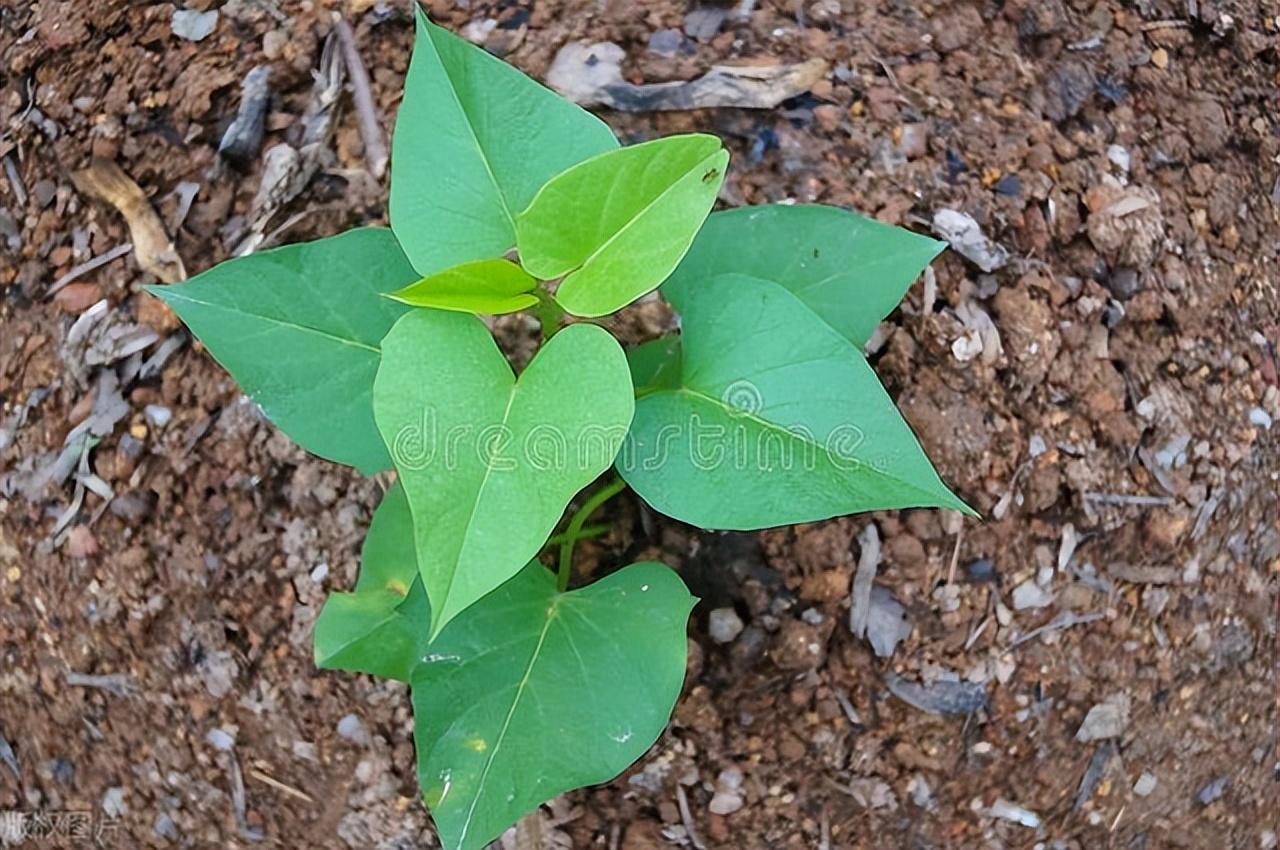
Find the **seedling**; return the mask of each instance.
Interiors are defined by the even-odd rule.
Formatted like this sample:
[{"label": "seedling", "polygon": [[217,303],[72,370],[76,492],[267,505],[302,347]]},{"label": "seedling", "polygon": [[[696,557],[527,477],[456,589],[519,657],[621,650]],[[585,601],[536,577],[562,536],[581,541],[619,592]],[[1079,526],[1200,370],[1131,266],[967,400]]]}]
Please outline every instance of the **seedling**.
[{"label": "seedling", "polygon": [[[862,355],[863,345],[941,244],[831,207],[778,205],[710,213],[730,158],[713,135],[678,135],[621,148],[604,123],[418,14],[416,46],[394,137],[389,229],[368,228],[229,261],[184,284],[155,288],[276,424],[310,452],[370,474],[394,469],[396,479],[372,518],[355,591],[332,593],[315,626],[316,664],[402,680],[412,687],[420,785],[446,849],[480,849],[528,811],[561,792],[613,778],[647,751],[666,725],[685,676],[687,618],[695,602],[674,570],[655,562],[633,564],[571,591],[574,541],[602,531],[585,525],[602,503],[629,485],[653,510],[703,528],[750,530],[876,509],[929,506],[968,510],[942,483]],[[611,314],[658,288],[681,317],[680,333],[625,351],[605,329],[584,319]],[[536,316],[545,342],[517,377],[479,315],[519,311]],[[612,468],[616,470],[565,520],[566,509]],[[554,574],[540,559],[559,551]]]}]

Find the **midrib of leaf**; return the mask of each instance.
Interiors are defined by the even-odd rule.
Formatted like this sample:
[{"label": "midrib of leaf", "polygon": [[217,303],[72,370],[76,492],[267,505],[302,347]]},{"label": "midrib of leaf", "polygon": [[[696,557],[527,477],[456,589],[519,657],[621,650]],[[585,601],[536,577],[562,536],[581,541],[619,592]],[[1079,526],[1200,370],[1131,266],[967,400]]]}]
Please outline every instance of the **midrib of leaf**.
[{"label": "midrib of leaf", "polygon": [[[745,418],[772,432],[778,433],[788,439],[812,446],[825,456],[832,465],[838,467],[829,450],[823,445],[817,442],[807,440],[802,436],[780,425],[773,423],[754,414],[726,404],[721,400],[686,385],[674,390],[667,391],[682,393],[704,400],[723,410],[732,418]],[[898,477],[878,469],[860,458],[851,458],[860,469],[910,489],[928,498],[933,498],[934,494]]]},{"label": "midrib of leaf", "polygon": [[175,300],[251,318],[281,327],[315,335],[337,343],[365,350],[380,355],[380,348],[357,340],[343,337],[321,329],[276,318],[268,315],[252,313],[240,308],[235,308],[213,302],[203,301],[174,291],[165,293],[164,300]]},{"label": "midrib of leaf", "polygon": [[547,610],[545,621],[540,631],[538,639],[513,696],[511,705],[495,740],[494,745],[478,779],[475,791],[459,836],[459,846],[463,844],[473,820],[477,806],[483,794],[488,775],[510,728],[511,723],[544,645],[546,636],[554,619],[559,600],[564,596],[559,593],[551,602]]},{"label": "midrib of leaf", "polygon": [[568,273],[572,273],[584,268],[645,216],[657,205],[680,185],[682,181],[692,173],[696,171],[705,163],[719,154],[721,149],[717,150],[700,160],[682,174],[665,189],[629,218],[627,222],[599,246],[580,264]]},{"label": "midrib of leaf", "polygon": [[433,50],[448,83],[448,90],[455,104],[464,117],[464,125],[489,178],[501,205],[503,213],[513,234],[515,229],[515,220],[507,204],[507,200],[492,168],[488,156],[475,131],[470,113],[460,97],[449,69],[443,59],[432,30],[428,30]]},{"label": "midrib of leaf", "polygon": [[[450,595],[453,583],[460,568],[460,564],[481,499],[494,467],[494,458],[490,456],[485,465],[485,471],[472,503],[461,537],[462,543],[448,580],[440,609],[442,613],[445,607],[444,603]],[[500,425],[506,429],[518,388],[518,379],[513,383]]]}]

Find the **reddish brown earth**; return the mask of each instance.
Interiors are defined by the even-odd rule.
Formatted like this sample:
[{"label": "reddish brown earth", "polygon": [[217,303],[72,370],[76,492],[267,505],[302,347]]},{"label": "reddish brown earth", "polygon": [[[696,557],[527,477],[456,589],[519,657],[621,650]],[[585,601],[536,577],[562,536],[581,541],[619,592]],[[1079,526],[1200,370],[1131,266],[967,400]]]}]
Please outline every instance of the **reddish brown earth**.
[{"label": "reddish brown earth", "polygon": [[[592,570],[651,555],[672,563],[707,602],[693,617],[691,676],[669,732],[626,777],[556,803],[557,838],[576,848],[1031,848],[1274,848],[1277,824],[1276,603],[1280,569],[1280,439],[1276,344],[1280,342],[1277,254],[1280,243],[1280,7],[1265,1],[766,2],[672,58],[647,49],[655,31],[682,28],[687,7],[675,2],[476,2],[430,7],[452,29],[496,18],[487,45],[537,77],[570,39],[612,40],[626,49],[631,82],[689,79],[717,62],[828,58],[834,70],[812,92],[773,109],[602,116],[628,141],[692,129],[720,133],[736,155],[724,205],[790,200],[840,204],[922,231],[942,207],[969,213],[1013,258],[991,277],[952,252],[935,264],[935,291],[919,282],[890,322],[875,364],[947,480],[987,517],[976,523],[925,511],[878,514],[750,535],[704,534],[650,514],[630,495],[616,503],[617,532],[586,548]],[[409,706],[403,686],[313,669],[309,631],[327,588],[347,588],[378,485],[303,454],[265,421],[203,352],[189,346],[125,392],[129,410],[86,458],[115,499],[86,492],[62,535],[54,527],[75,496],[75,482],[20,493],[14,483],[55,455],[71,427],[86,416],[99,375],[63,345],[75,315],[105,296],[114,321],[174,333],[174,322],[138,289],[152,280],[126,255],[49,297],[58,276],[130,238],[116,211],[78,195],[68,176],[95,154],[116,160],[171,223],[180,181],[200,186],[175,247],[192,274],[227,256],[226,224],[248,213],[262,167],[214,172],[217,142],[239,103],[239,80],[259,62],[276,68],[267,145],[288,138],[306,106],[332,2],[191,1],[222,13],[214,33],[197,44],[172,35],[169,4],[17,0],[0,7],[0,148],[26,192],[0,178],[0,428],[0,583],[0,734],[15,755],[16,776],[0,754],[0,810],[90,810],[113,827],[107,847],[435,847],[415,792]],[[284,239],[312,238],[385,217],[385,190],[368,184],[355,118],[344,97],[330,160],[274,225],[307,210]],[[869,521],[884,541],[878,582],[903,602],[914,629],[888,660],[848,629],[850,582]],[[410,18],[363,0],[347,7],[388,128],[409,54]],[[890,694],[893,675],[928,684],[954,676],[986,683],[987,706],[967,718],[929,715]],[[1076,735],[1091,707],[1119,697],[1131,708],[1115,739],[1081,742]],[[708,611],[733,605],[749,628],[726,647],[709,640]],[[661,332],[666,316],[640,307],[614,328],[632,342]],[[1014,590],[1043,571],[1053,598],[1046,607],[1014,610]],[[710,813],[718,775],[741,771],[738,812]],[[209,743],[212,729],[233,736],[247,827],[236,827],[232,756]],[[125,676],[121,691],[68,684],[68,673]],[[517,317],[500,326],[510,348],[526,347],[534,332]],[[1000,818],[1001,800],[1036,813],[1038,828]],[[1067,611],[1089,621],[1018,641]],[[1069,565],[1055,571],[1065,535],[1079,541]],[[1136,504],[1089,494],[1155,497]]]}]

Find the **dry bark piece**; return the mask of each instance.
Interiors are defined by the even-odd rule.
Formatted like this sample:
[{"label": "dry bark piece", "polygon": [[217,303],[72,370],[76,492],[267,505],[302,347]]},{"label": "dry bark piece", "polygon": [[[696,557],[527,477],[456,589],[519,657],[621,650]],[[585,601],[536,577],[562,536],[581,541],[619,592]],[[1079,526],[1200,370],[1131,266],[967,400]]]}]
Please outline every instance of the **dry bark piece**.
[{"label": "dry bark piece", "polygon": [[794,64],[744,65],[718,65],[695,80],[638,85],[627,82],[622,76],[621,63],[626,55],[622,48],[611,42],[592,43],[579,41],[568,44],[558,52],[547,74],[546,82],[564,96],[583,106],[604,106],[622,111],[670,111],[725,107],[771,109],[786,100],[807,92],[828,74],[829,64],[817,58]]},{"label": "dry bark piece", "polygon": [[135,255],[140,266],[163,282],[172,283],[187,279],[185,269],[158,215],[137,183],[113,161],[95,157],[88,168],[71,173],[72,181],[83,195],[109,203],[123,215],[129,227]]}]

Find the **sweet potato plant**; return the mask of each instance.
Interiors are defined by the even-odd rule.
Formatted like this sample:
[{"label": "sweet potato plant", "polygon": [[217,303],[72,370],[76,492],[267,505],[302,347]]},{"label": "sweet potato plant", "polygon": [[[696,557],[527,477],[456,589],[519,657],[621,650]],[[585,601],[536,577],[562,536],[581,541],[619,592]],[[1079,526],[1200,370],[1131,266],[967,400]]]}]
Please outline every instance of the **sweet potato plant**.
[{"label": "sweet potato plant", "polygon": [[[628,486],[655,511],[702,528],[750,530],[878,509],[931,506],[968,510],[941,481],[861,353],[867,338],[942,245],[833,207],[776,205],[711,213],[730,157],[713,135],[682,135],[621,147],[605,123],[418,14],[417,40],[394,135],[389,229],[369,228],[228,261],[186,283],[151,290],[173,308],[274,423],[310,452],[370,475],[394,469],[395,480],[372,518],[354,591],[331,593],[315,627],[316,664],[399,679],[412,688],[420,787],[446,849],[480,849],[535,806],[567,790],[611,779],[643,755],[664,729],[686,673],[686,622],[695,602],[674,570],[655,562],[631,564],[572,590],[574,540],[602,530],[585,523],[604,501]],[[680,316],[679,333],[626,350],[594,318],[608,316],[657,289]],[[480,316],[527,311],[540,323],[543,345],[517,376]]]}]

